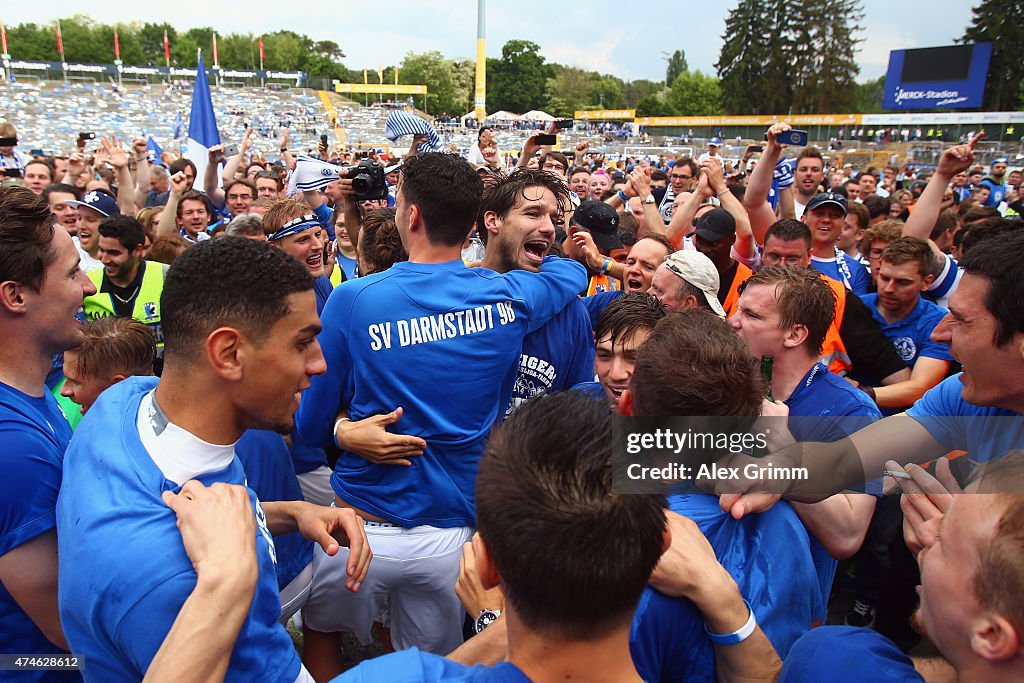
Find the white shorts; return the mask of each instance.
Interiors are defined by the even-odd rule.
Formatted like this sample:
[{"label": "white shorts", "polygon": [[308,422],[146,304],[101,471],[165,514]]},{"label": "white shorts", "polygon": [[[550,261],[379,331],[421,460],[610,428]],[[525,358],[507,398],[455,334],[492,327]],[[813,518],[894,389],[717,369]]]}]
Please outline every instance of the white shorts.
[{"label": "white shorts", "polygon": [[304,499],[308,502],[316,505],[329,506],[335,502],[335,493],[330,482],[332,470],[324,464],[316,469],[296,476],[297,477]]},{"label": "white shorts", "polygon": [[344,588],[348,550],[343,547],[335,557],[328,557],[318,545],[314,547],[312,591],[303,610],[304,624],[315,630],[325,632],[351,631],[365,646],[371,642],[371,627],[385,601],[390,601],[391,638],[396,651],[413,647],[440,655],[448,654],[463,642],[464,609],[454,590],[458,577],[462,546],[472,537],[473,531],[470,527],[442,528],[423,526],[407,529],[389,524],[366,522],[365,530],[374,556],[366,579],[355,595]]},{"label": "white shorts", "polygon": [[280,623],[285,624],[300,609],[306,604],[312,588],[313,566],[312,560],[294,579],[280,591],[281,608]]}]

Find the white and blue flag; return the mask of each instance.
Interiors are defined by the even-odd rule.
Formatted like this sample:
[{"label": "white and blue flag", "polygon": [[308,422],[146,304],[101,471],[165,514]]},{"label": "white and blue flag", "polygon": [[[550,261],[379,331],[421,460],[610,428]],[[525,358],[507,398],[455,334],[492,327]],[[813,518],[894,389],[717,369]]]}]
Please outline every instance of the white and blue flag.
[{"label": "white and blue flag", "polygon": [[187,140],[187,156],[195,164],[197,173],[194,184],[195,189],[202,190],[205,170],[208,163],[208,153],[210,148],[221,143],[216,123],[204,62],[200,51],[198,62],[197,73],[193,93]]}]

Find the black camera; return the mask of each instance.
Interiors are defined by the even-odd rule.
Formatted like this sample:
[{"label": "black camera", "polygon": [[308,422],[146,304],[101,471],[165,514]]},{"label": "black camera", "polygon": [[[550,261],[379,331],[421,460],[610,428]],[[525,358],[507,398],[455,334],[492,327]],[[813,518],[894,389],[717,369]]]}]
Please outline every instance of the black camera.
[{"label": "black camera", "polygon": [[352,180],[352,186],[355,200],[378,200],[387,198],[388,193],[384,169],[382,165],[372,160],[367,159],[359,162],[356,166],[349,169],[345,177]]}]

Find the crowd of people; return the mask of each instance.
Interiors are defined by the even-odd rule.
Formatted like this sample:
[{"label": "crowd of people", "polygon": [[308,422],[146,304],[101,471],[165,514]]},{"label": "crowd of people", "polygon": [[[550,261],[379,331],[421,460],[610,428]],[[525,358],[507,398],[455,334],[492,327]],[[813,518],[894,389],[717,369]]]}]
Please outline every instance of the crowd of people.
[{"label": "crowd of people", "polygon": [[[781,142],[791,126],[780,121],[735,165],[723,161],[717,136],[698,157],[605,159],[582,141],[559,152],[533,134],[512,151],[485,125],[465,156],[424,150],[430,135],[416,132],[406,155],[319,148],[313,156],[293,149],[287,127],[274,135],[280,156],[270,163],[252,148],[260,131],[247,127],[235,151],[212,147],[200,178],[193,159],[151,159],[146,140],[105,136],[62,159],[28,157],[14,145],[0,148],[0,432],[11,447],[0,489],[0,633],[4,652],[83,663],[83,670],[18,670],[13,680],[162,681],[829,681],[1012,680],[1024,670],[1024,422],[1024,231],[1020,171],[1001,159],[979,169],[973,154],[980,135],[946,150],[930,175],[907,168],[831,168],[813,145],[794,151]],[[801,464],[809,478],[762,482],[675,476],[654,494],[622,490],[617,435],[622,426],[668,416],[774,418],[789,425],[766,455],[721,453],[722,462]],[[348,668],[341,633],[390,652]],[[933,654],[912,658],[911,618]],[[284,624],[303,632],[298,649]],[[20,132],[5,122],[0,140]]]}]

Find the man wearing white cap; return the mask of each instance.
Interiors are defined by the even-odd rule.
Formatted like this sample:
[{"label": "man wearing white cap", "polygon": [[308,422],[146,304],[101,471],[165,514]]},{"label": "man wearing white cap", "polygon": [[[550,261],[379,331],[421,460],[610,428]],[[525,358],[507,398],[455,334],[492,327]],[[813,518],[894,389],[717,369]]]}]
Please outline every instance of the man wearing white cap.
[{"label": "man wearing white cap", "polygon": [[704,306],[719,316],[725,317],[725,312],[717,297],[720,284],[719,273],[712,261],[702,253],[691,250],[679,250],[669,255],[655,273],[647,293],[658,299],[664,307],[671,311],[675,311]]}]

